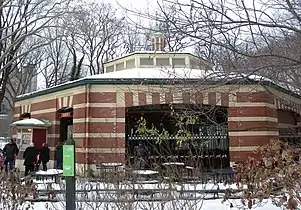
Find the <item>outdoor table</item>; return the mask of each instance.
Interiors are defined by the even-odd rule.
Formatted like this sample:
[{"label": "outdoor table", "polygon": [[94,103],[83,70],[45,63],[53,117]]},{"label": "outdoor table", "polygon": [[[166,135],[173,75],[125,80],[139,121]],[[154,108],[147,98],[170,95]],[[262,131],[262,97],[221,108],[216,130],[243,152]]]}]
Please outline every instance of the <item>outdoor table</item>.
[{"label": "outdoor table", "polygon": [[186,165],[182,162],[167,162],[162,164],[164,166],[182,166]]},{"label": "outdoor table", "polygon": [[158,171],[150,170],[133,170],[135,171],[131,172],[139,177],[140,175],[140,177],[144,177],[148,180],[155,178],[158,178],[156,177],[159,173]]},{"label": "outdoor table", "polygon": [[118,169],[122,166],[123,166],[123,163],[101,163],[102,169],[104,169],[104,171],[105,177],[106,177],[108,173],[106,172],[110,171],[113,171],[115,175],[115,177],[118,173]]},{"label": "outdoor table", "polygon": [[162,164],[167,170],[167,174],[166,174],[169,178],[172,175],[176,180],[180,180],[182,177],[183,171],[183,167],[184,169],[185,164],[181,162],[167,162]]},{"label": "outdoor table", "polygon": [[233,169],[231,168],[224,168],[222,169],[212,169],[211,171],[216,174],[221,175],[233,175],[234,173]]},{"label": "outdoor table", "polygon": [[234,177],[235,173],[232,168],[226,168],[222,169],[212,169],[211,171],[214,173],[215,177],[214,176],[215,181],[224,181],[224,179],[228,179],[232,180]]},{"label": "outdoor table", "polygon": [[191,166],[185,166],[185,169],[187,170],[187,174],[190,178],[193,174],[193,170],[195,170],[195,168]]},{"label": "outdoor table", "polygon": [[117,168],[122,166],[124,164],[122,163],[101,163],[102,166],[108,168]]},{"label": "outdoor table", "polygon": [[46,180],[50,178],[52,180],[56,183],[58,183],[58,178],[63,174],[63,170],[55,169],[47,169],[49,170],[45,171],[40,170],[35,173],[36,180],[41,181],[39,180],[43,181]]}]

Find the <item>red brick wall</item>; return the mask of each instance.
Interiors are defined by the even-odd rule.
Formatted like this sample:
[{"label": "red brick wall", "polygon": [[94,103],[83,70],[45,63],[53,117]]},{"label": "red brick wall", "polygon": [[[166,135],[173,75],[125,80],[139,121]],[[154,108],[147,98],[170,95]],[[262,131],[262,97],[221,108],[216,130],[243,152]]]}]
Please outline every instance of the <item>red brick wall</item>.
[{"label": "red brick wall", "polygon": [[277,122],[265,121],[260,121],[256,122],[256,121],[236,122],[231,121],[229,122],[228,123],[228,127],[229,131],[277,131],[277,127],[278,123]]},{"label": "red brick wall", "polygon": [[[125,148],[125,138],[120,136],[125,133],[125,125],[124,120],[126,107],[149,104],[172,103],[179,100],[173,93],[168,90],[161,92],[157,90],[149,94],[145,92],[139,92],[137,95],[130,92],[123,93],[123,105],[118,105],[118,94],[114,92],[101,92],[81,93],[73,95],[73,100],[68,95],[67,104],[71,103],[74,108],[74,125],[73,127],[77,148],[82,150],[77,155],[77,159],[78,163],[100,163],[104,161],[120,161],[124,157],[124,153],[116,154],[108,152],[104,153],[100,152],[93,152],[85,153],[83,148],[96,149]],[[237,101],[230,101],[229,93],[225,92],[218,93],[214,92],[205,93],[199,92],[183,92],[182,97],[179,101],[201,104],[221,105],[226,107],[230,106],[228,110],[229,123],[228,124],[229,132],[230,155],[231,161],[241,161],[246,160],[248,156],[253,155],[253,151],[245,151],[250,147],[266,144],[272,139],[279,137],[268,132],[276,132],[277,122],[267,118],[275,119],[274,118],[282,119],[278,122],[291,122],[291,119],[287,117],[282,117],[283,113],[278,112],[274,105],[274,99],[272,95],[263,91],[254,93],[246,92],[241,92],[235,93]],[[49,113],[43,113],[43,110],[60,108],[64,102],[63,98],[55,99],[50,99],[45,96],[45,101],[31,104],[31,109],[32,117],[47,119],[56,122],[58,120],[55,112]],[[59,135],[59,125],[55,124],[48,131],[48,142],[51,147],[54,147]],[[247,135],[242,132],[261,132],[262,135]],[[15,108],[15,114],[21,114],[21,106]],[[240,107],[234,106],[232,102],[236,102],[243,105]],[[90,107],[85,107],[86,100],[88,100]],[[267,120],[257,120],[265,116]],[[248,106],[253,103],[255,106]],[[38,111],[40,114],[33,114]],[[99,119],[109,119],[108,121]],[[115,117],[119,120],[114,121]]]},{"label": "red brick wall", "polygon": [[274,104],[275,98],[274,100],[274,96],[270,93],[265,91],[259,91],[257,92],[237,92],[236,95],[237,98],[237,102],[262,102],[272,104]]},{"label": "red brick wall", "polygon": [[252,150],[256,149],[259,146],[264,145],[270,142],[270,140],[278,138],[277,119],[277,110],[274,104],[274,99],[272,95],[267,92],[262,91],[253,93],[245,92],[240,92],[236,93],[237,102],[241,105],[238,106],[229,107],[228,112],[228,121],[230,153],[230,162],[239,162],[247,160],[250,157],[254,157],[254,154]]},{"label": "red brick wall", "polygon": [[56,99],[49,99],[51,100],[42,101],[44,102],[32,103],[31,106],[31,110],[30,110],[31,112],[47,109],[56,108]]}]

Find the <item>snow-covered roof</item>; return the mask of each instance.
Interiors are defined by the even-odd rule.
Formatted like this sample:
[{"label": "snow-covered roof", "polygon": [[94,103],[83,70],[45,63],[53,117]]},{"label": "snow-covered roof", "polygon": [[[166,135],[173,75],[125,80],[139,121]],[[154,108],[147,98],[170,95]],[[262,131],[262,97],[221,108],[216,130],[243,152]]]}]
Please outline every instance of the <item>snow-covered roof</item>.
[{"label": "snow-covered roof", "polygon": [[128,69],[112,72],[101,74],[86,77],[85,79],[143,79],[198,79],[202,79],[219,80],[225,78],[239,78],[260,79],[264,79],[263,77],[255,75],[237,74],[231,74],[223,72],[216,71],[210,70],[190,69],[184,68],[161,68],[140,68]]},{"label": "snow-covered roof", "polygon": [[194,81],[199,80],[205,83],[212,84],[212,82],[215,84],[225,84],[230,82],[241,83],[239,82],[245,83],[251,80],[254,82],[268,82],[274,84],[270,79],[260,76],[256,75],[244,74],[237,72],[232,73],[224,72],[213,70],[205,70],[185,68],[159,67],[155,67],[151,68],[137,68],[127,69],[101,74],[90,76],[73,81],[70,81],[60,85],[42,90],[37,91],[18,96],[17,99],[18,100],[45,94],[57,91],[62,89],[76,87],[80,85],[88,83],[107,84],[137,84],[142,82],[152,84],[170,83],[173,84],[177,83],[181,83],[182,81],[189,82],[188,80]]},{"label": "snow-covered roof", "polygon": [[29,126],[30,127],[47,127],[51,126],[51,123],[49,121],[40,119],[30,118],[31,119],[26,119],[17,121],[12,123],[11,126],[15,126],[19,127],[17,126],[23,127],[21,126],[25,127]]},{"label": "snow-covered roof", "polygon": [[165,69],[159,68],[136,68],[132,69],[128,69],[112,72],[101,74],[86,77],[86,79],[100,79],[105,78],[126,79],[169,79],[177,77],[178,78],[197,78],[204,77],[205,73],[204,71],[191,69],[175,68],[176,69],[163,68]]}]

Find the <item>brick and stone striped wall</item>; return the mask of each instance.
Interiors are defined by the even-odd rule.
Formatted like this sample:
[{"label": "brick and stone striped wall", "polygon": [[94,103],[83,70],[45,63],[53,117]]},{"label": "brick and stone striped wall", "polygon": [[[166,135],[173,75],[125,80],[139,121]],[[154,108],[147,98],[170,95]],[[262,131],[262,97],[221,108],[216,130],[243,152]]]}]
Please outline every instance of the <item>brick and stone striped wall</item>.
[{"label": "brick and stone striped wall", "polygon": [[125,151],[125,113],[126,107],[154,104],[187,103],[207,104],[215,106],[221,106],[228,107],[228,125],[229,129],[230,157],[231,161],[233,162],[246,160],[248,156],[254,156],[253,151],[260,145],[266,144],[272,139],[278,138],[279,133],[277,129],[278,121],[277,103],[275,97],[263,87],[259,85],[244,85],[236,86],[232,85],[204,88],[201,90],[197,88],[190,89],[186,87],[164,86],[165,87],[136,85],[129,86],[121,85],[86,85],[28,99],[17,101],[15,105],[14,116],[16,121],[21,114],[28,112],[34,118],[41,118],[50,120],[54,126],[48,129],[47,140],[53,152],[56,144],[59,138],[59,124],[56,111],[64,106],[73,107],[74,111],[73,129],[76,146],[77,155],[76,160],[79,165],[93,165],[103,162],[124,161]]}]

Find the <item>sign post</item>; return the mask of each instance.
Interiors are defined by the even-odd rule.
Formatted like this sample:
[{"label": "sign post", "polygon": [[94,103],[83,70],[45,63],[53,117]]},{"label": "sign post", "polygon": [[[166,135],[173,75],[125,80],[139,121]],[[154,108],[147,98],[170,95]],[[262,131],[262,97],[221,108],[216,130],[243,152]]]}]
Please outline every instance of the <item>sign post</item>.
[{"label": "sign post", "polygon": [[75,185],[75,145],[74,141],[71,137],[63,147],[63,176],[65,177],[66,183],[66,210],[75,210],[76,208],[76,195],[75,190],[76,192]]}]

